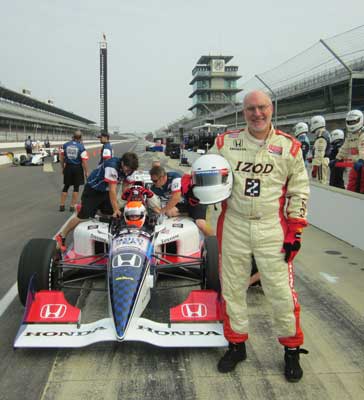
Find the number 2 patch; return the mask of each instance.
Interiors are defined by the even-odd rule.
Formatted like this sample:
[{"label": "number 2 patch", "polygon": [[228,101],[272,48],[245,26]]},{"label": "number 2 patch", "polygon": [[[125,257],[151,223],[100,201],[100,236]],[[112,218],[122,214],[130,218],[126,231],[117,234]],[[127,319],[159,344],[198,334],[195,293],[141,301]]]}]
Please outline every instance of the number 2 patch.
[{"label": "number 2 patch", "polygon": [[260,179],[255,179],[247,178],[246,180],[245,193],[243,193],[247,196],[254,197],[259,197],[260,195]]}]

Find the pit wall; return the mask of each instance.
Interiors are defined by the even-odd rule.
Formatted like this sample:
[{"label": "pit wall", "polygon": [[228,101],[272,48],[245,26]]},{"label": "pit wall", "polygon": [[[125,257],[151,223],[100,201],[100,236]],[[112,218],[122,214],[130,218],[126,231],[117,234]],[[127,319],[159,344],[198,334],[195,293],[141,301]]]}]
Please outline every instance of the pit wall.
[{"label": "pit wall", "polygon": [[311,192],[308,204],[308,220],[310,224],[352,245],[364,250],[364,235],[363,231],[364,219],[364,195],[351,192],[345,190],[332,187],[311,182],[310,188]]}]

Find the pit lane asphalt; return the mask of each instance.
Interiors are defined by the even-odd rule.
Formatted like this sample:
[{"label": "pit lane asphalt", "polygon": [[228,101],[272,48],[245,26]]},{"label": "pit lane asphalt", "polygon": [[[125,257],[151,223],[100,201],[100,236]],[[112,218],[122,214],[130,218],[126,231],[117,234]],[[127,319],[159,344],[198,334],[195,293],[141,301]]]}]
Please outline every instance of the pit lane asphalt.
[{"label": "pit lane asphalt", "polygon": [[[305,373],[302,381],[291,385],[283,379],[283,352],[274,335],[270,318],[271,310],[261,290],[251,290],[248,297],[251,334],[247,345],[248,359],[239,365],[234,373],[224,375],[217,372],[216,363],[224,349],[163,349],[140,343],[101,343],[81,349],[67,350],[12,350],[11,345],[21,319],[22,307],[15,299],[1,319],[0,350],[0,399],[7,399],[112,399],[204,399],[213,400],[230,399],[359,399],[364,397],[364,319],[363,283],[364,271],[364,253],[310,226],[304,233],[303,247],[296,260],[296,285],[302,308],[302,322],[305,333],[305,346],[311,353],[300,358]],[[1,195],[2,224],[0,231],[2,261],[1,266],[2,278],[0,290],[5,293],[15,280],[18,257],[24,243],[31,237],[51,237],[63,223],[66,216],[57,212],[61,179],[59,175],[48,177],[35,167],[7,167],[10,171],[0,169]],[[189,289],[155,292],[150,305],[146,311],[146,317],[165,322],[169,308],[183,300]],[[94,320],[104,315],[106,300],[100,293],[93,292],[84,297],[83,320]],[[162,164],[174,169],[184,170],[176,162],[161,156]],[[140,161],[147,170],[155,154],[145,153]],[[216,221],[216,213],[211,206],[209,212],[211,221]],[[135,150],[142,152],[144,144],[138,143]],[[172,283],[165,279],[160,285],[167,286]]]}]

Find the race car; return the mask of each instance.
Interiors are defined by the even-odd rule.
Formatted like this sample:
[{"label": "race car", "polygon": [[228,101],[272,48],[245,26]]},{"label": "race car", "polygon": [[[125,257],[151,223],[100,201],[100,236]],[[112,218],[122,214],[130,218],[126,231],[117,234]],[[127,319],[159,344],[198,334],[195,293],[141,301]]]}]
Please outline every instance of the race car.
[{"label": "race car", "polygon": [[[223,332],[218,267],[219,259],[217,239],[213,236],[203,238],[194,222],[188,217],[161,218],[150,214],[141,227],[126,224],[124,219],[112,219],[108,222],[101,218],[83,222],[75,228],[73,241],[63,254],[57,248],[56,241],[49,239],[33,239],[28,242],[21,253],[18,268],[18,290],[20,300],[25,307],[24,317],[14,342],[14,347],[80,347],[102,341],[140,341],[163,347],[218,347],[227,345]],[[65,298],[63,290],[70,287],[74,271],[88,272],[87,277],[77,279],[90,279],[89,274],[102,275],[106,281],[109,309],[101,320],[85,324],[81,319],[81,310],[70,304]],[[161,274],[187,279],[194,285],[199,284],[201,289],[191,291],[183,303],[171,308],[169,321],[162,323],[143,318],[143,312],[150,301],[152,288],[157,286]],[[129,201],[124,209],[131,209]],[[180,286],[186,286],[184,281]]]},{"label": "race car", "polygon": [[27,155],[23,154],[13,157],[12,161],[15,166],[21,165],[22,166],[40,166],[44,165],[45,157],[52,157],[52,162],[59,162],[59,152],[57,148],[51,149],[49,148],[45,149],[41,148],[39,151],[34,153],[28,157]]}]

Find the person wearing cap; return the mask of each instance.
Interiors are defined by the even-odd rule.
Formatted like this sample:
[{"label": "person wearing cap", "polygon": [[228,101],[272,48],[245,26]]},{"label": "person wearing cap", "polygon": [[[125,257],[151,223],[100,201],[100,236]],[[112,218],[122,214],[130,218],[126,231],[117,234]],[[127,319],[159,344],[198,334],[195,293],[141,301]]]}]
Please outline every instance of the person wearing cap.
[{"label": "person wearing cap", "polygon": [[109,140],[110,138],[109,134],[105,132],[103,132],[97,137],[100,139],[100,143],[103,145],[101,149],[101,152],[99,164],[103,163],[104,161],[109,159],[113,157],[113,153],[112,146]]},{"label": "person wearing cap", "polygon": [[78,200],[79,191],[79,187],[84,184],[85,178],[87,179],[89,173],[88,168],[88,154],[82,142],[81,144],[82,136],[81,131],[77,130],[73,135],[72,140],[65,143],[63,145],[60,152],[60,160],[61,168],[64,179],[64,186],[62,190],[59,209],[61,212],[65,211],[65,203],[67,198],[69,186],[73,186],[73,190],[70,208],[71,212],[75,211],[75,206]]}]

